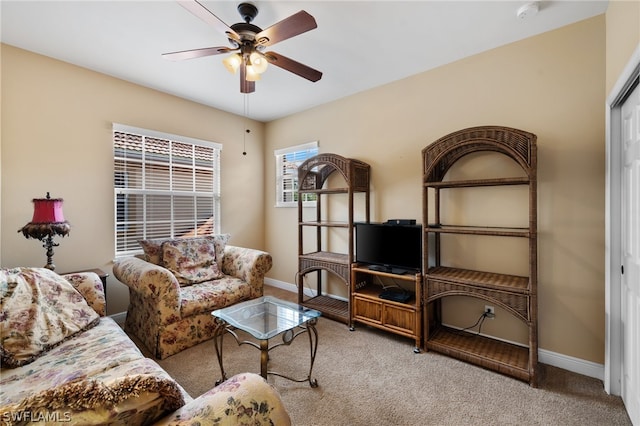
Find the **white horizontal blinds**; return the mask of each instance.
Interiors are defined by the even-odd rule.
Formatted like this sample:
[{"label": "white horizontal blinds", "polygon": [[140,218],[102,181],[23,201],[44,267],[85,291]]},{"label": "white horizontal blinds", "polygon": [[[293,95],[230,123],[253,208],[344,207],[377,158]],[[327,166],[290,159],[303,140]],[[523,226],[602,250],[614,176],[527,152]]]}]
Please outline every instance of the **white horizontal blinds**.
[{"label": "white horizontal blinds", "polygon": [[219,231],[219,220],[218,216],[220,197],[219,173],[220,151],[218,144],[202,145],[175,139],[180,137],[164,138],[158,137],[158,133],[149,131],[153,136],[145,135],[142,128],[139,132],[123,131],[131,128],[114,125],[114,183],[116,206],[116,256],[140,252],[140,247],[138,243],[139,239],[163,238],[211,234]]},{"label": "white horizontal blinds", "polygon": [[[274,151],[276,157],[277,179],[277,206],[297,206],[298,196],[298,168],[304,161],[318,153],[318,146],[317,141],[305,144]],[[304,194],[304,202],[311,201],[315,201],[315,194]]]}]

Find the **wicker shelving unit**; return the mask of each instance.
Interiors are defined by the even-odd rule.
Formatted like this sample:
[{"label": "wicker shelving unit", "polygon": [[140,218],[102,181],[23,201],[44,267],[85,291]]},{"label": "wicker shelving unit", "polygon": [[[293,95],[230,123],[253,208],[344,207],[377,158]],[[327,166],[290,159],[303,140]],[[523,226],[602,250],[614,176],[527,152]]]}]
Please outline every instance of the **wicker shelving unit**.
[{"label": "wicker shelving unit", "polygon": [[[457,131],[440,139],[423,149],[423,212],[424,228],[424,251],[423,268],[425,275],[424,305],[429,313],[424,315],[425,349],[432,350],[526,381],[532,386],[537,386],[537,173],[536,136],[524,131],[505,127],[491,126],[481,126]],[[528,228],[510,228],[444,225],[440,216],[441,190],[448,189],[498,186],[523,185],[528,187],[529,212]],[[528,241],[529,264],[529,276],[518,276],[442,266],[441,252],[442,234],[479,235],[509,238],[524,238]],[[449,296],[467,296],[482,299],[503,308],[525,324],[528,331],[528,348],[483,336],[462,332],[443,326],[441,322],[442,308],[441,299]],[[443,180],[447,172],[454,163],[466,155],[482,151],[491,151],[501,153],[517,163],[524,171],[525,177],[448,181]],[[429,264],[429,238],[435,241],[432,264]],[[429,205],[429,188],[434,192],[434,206]],[[430,212],[435,219],[429,223]]]},{"label": "wicker shelving unit", "polygon": [[[332,297],[324,291],[322,272],[326,271],[344,282],[349,293],[351,276],[350,266],[353,262],[355,197],[359,192],[364,199],[359,206],[366,222],[370,221],[370,191],[370,166],[362,161],[343,157],[333,153],[323,153],[310,158],[301,164],[298,170],[299,194],[311,193],[317,195],[315,213],[312,218],[305,217],[302,195],[298,197],[298,304],[320,311],[326,317],[349,324],[350,320],[349,302]],[[326,198],[337,194],[345,194],[347,198],[347,211],[346,220],[338,222],[322,216],[328,214],[323,207]],[[332,252],[323,247],[323,229],[330,228],[337,230],[343,229],[346,236],[346,249],[342,252]],[[316,281],[315,296],[305,296],[303,282],[304,276],[311,273],[316,273]],[[304,227],[315,228],[315,251],[304,251]],[[338,176],[342,178],[332,179],[330,187],[329,182],[331,176]]]}]

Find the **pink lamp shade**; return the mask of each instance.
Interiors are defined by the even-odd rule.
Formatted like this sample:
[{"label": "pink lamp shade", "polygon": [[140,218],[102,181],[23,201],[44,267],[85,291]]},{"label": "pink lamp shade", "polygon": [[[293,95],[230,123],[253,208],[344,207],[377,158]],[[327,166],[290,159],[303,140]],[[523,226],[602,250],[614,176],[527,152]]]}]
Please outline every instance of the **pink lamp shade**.
[{"label": "pink lamp shade", "polygon": [[19,230],[27,238],[42,239],[56,235],[65,236],[69,234],[70,226],[64,218],[63,209],[63,199],[59,198],[51,198],[47,192],[47,198],[33,199],[34,207],[34,211],[32,221]]},{"label": "pink lamp shade", "polygon": [[63,199],[48,199],[33,199],[34,207],[34,214],[31,223],[35,224],[56,223],[60,223],[65,222],[63,211]]}]

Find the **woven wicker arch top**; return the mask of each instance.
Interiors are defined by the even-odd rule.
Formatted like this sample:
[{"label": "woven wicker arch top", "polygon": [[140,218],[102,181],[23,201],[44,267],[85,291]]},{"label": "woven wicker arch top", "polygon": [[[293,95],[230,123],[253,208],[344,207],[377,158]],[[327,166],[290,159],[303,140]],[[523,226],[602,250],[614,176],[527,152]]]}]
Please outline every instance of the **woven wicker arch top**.
[{"label": "woven wicker arch top", "polygon": [[453,164],[462,157],[473,152],[484,151],[493,151],[502,153],[515,160],[530,178],[535,178],[536,164],[536,135],[522,130],[499,126],[480,126],[460,130],[444,136],[422,150],[423,160],[423,174],[425,182],[438,182],[442,181],[446,173]]},{"label": "woven wicker arch top", "polygon": [[330,175],[337,171],[342,175],[345,181],[356,191],[366,191],[369,187],[369,175],[370,165],[359,160],[347,158],[333,153],[323,153],[310,158],[303,162],[298,169],[299,190],[318,190],[323,188],[324,184]]}]

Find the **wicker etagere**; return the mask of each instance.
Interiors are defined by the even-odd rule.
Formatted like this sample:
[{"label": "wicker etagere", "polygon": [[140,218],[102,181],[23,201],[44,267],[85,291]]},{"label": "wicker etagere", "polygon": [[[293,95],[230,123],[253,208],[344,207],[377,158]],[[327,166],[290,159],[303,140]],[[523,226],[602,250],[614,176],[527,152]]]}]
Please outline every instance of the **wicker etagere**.
[{"label": "wicker etagere", "polygon": [[[537,171],[536,138],[534,134],[513,128],[494,126],[481,126],[458,131],[437,140],[423,150],[423,219],[425,224],[423,268],[425,275],[424,305],[430,313],[424,315],[424,345],[427,350],[432,350],[526,381],[532,386],[537,386],[537,189]],[[446,189],[500,186],[505,185],[524,185],[528,187],[529,210],[528,227],[523,228],[475,227],[445,224],[440,216],[441,190]],[[469,270],[443,266],[441,256],[441,238],[443,234],[479,235],[512,238],[525,238],[528,242],[529,276],[518,276],[482,271]],[[442,307],[441,299],[450,296],[467,296],[482,299],[503,308],[525,323],[528,330],[528,348],[494,339],[449,328],[441,324]],[[444,180],[446,173],[456,161],[468,154],[482,151],[491,151],[501,153],[516,162],[524,171],[524,177],[495,178],[459,181]],[[429,188],[434,192],[434,206],[429,205]],[[429,261],[430,238],[434,241],[431,265]],[[429,223],[430,213],[434,219]]]},{"label": "wicker etagere", "polygon": [[[370,191],[370,166],[362,161],[330,153],[325,153],[309,158],[299,166],[298,173],[299,194],[298,201],[298,269],[297,280],[299,304],[320,311],[326,317],[349,324],[350,320],[348,296],[346,301],[331,296],[323,290],[322,270],[332,274],[346,284],[349,291],[351,272],[350,267],[354,260],[354,195],[360,193],[364,199],[357,206],[364,211],[359,212],[367,223],[370,219]],[[334,221],[324,217],[329,209],[323,207],[326,197],[337,194],[347,194],[347,211],[346,220]],[[344,252],[332,252],[323,247],[323,231],[327,228],[339,229],[343,227],[346,238]],[[310,219],[306,217],[303,205],[303,194],[316,194],[315,216]],[[315,250],[305,253],[304,236],[304,227],[314,227]],[[316,273],[314,296],[305,295],[303,282],[305,274]],[[342,178],[331,179],[331,186],[328,182],[331,176],[338,176]]]}]

